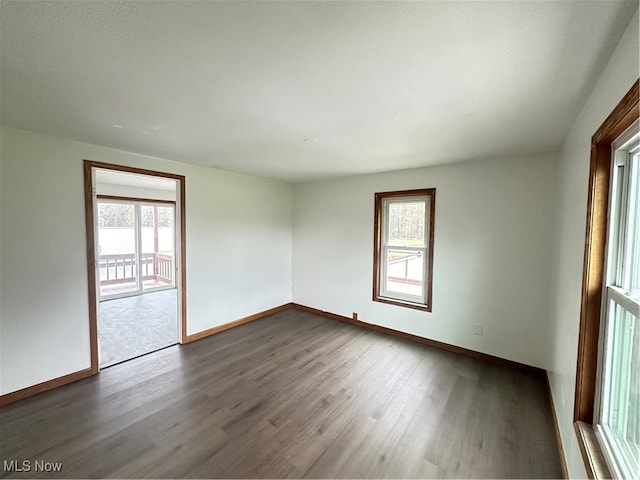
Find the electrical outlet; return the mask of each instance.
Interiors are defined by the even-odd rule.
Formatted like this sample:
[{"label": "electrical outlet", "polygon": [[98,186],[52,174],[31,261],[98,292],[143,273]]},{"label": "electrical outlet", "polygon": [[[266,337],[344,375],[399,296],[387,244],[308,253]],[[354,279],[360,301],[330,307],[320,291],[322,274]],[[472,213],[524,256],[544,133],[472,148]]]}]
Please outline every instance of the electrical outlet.
[{"label": "electrical outlet", "polygon": [[358,314],[357,312],[353,312],[352,315],[352,319],[357,321],[358,319]]},{"label": "electrical outlet", "polygon": [[483,335],[483,325],[479,324],[475,324],[477,325],[474,325],[474,334],[477,335]]}]

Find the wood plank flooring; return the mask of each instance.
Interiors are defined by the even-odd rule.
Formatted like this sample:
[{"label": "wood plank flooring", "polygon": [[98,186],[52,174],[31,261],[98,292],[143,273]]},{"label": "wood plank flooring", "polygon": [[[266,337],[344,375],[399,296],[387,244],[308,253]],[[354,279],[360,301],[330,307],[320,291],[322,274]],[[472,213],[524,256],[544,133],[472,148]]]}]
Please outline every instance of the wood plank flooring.
[{"label": "wood plank flooring", "polygon": [[[94,478],[558,478],[562,476],[545,382],[536,376],[407,341],[301,311],[291,309],[182,347],[173,347],[102,371],[100,375],[0,408],[1,477]],[[35,471],[36,462],[62,462],[61,472]],[[30,460],[31,471],[7,471],[7,462]]]}]

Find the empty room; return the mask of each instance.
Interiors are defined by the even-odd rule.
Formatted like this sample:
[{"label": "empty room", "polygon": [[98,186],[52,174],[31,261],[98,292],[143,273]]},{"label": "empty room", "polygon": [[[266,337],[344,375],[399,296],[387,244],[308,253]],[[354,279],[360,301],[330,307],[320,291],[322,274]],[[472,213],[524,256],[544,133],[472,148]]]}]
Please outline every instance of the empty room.
[{"label": "empty room", "polygon": [[640,479],[640,39],[638,0],[548,1],[0,1],[0,478],[613,478]]}]

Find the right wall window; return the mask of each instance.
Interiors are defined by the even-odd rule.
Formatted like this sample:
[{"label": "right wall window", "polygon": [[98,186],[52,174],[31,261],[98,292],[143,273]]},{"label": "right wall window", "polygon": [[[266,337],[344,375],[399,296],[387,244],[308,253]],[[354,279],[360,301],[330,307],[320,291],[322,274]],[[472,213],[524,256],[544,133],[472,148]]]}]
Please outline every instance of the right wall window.
[{"label": "right wall window", "polygon": [[625,478],[638,480],[640,471],[640,340],[639,309],[640,223],[640,165],[638,146],[640,111],[640,80],[637,80],[595,132],[591,140],[591,158],[588,189],[586,231],[574,406],[574,425],[589,478]]},{"label": "right wall window", "polygon": [[596,433],[610,468],[616,478],[640,479],[640,152],[637,121],[629,130],[613,143],[609,208],[610,212],[602,309],[603,335],[599,368],[600,374],[598,402],[594,420]]}]

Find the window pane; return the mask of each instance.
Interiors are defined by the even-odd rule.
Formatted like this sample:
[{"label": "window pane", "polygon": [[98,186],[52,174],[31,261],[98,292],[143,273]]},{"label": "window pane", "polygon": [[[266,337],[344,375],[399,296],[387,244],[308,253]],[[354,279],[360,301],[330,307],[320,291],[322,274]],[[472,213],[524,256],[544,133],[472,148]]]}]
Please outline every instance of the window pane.
[{"label": "window pane", "polygon": [[620,454],[613,457],[625,464],[620,466],[623,474],[631,474],[631,478],[639,478],[640,474],[640,323],[639,317],[611,300],[610,311],[609,352],[606,359],[604,385],[604,403],[606,407],[602,414],[602,423],[608,431],[608,437],[613,444],[609,447]]},{"label": "window pane", "polygon": [[168,255],[172,255],[174,248],[174,207],[166,207],[158,207],[159,244],[159,251]]},{"label": "window pane", "polygon": [[627,219],[624,255],[622,261],[623,275],[623,279],[621,287],[631,291],[636,295],[640,294],[640,155],[636,154],[629,164],[630,171],[629,182],[629,196],[627,204]]},{"label": "window pane", "polygon": [[98,211],[99,273],[101,296],[112,294],[137,290],[136,242],[135,225],[135,205],[129,204],[98,202]]},{"label": "window pane", "polygon": [[141,205],[142,227],[141,236],[142,250],[141,257],[144,285],[144,290],[173,285],[174,278],[173,249],[174,251],[173,207],[154,205]]},{"label": "window pane", "polygon": [[425,247],[425,226],[426,200],[422,199],[413,201],[393,201],[388,203],[387,241],[388,245],[396,246],[417,247]]},{"label": "window pane", "polygon": [[155,243],[154,230],[155,223],[154,206],[141,205],[141,241],[142,253],[146,254],[155,252]]},{"label": "window pane", "polygon": [[384,289],[387,292],[391,292],[422,297],[424,290],[423,286],[424,254],[423,250],[418,250],[396,249],[390,248],[386,250],[386,278],[383,279]]}]

